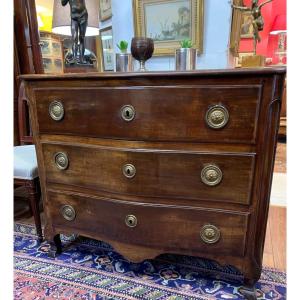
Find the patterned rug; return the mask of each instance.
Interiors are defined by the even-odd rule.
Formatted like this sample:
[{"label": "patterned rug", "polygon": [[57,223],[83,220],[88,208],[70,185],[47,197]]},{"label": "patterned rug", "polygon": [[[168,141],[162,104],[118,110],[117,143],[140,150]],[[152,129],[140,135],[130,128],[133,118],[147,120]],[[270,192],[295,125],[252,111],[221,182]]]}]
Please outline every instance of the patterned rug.
[{"label": "patterned rug", "polygon": [[[63,253],[54,259],[48,258],[46,253],[49,246],[46,242],[38,244],[34,226],[15,223],[14,250],[14,267],[15,271],[14,300],[47,300],[51,299],[70,300],[105,300],[116,299],[120,300],[137,299],[157,300],[232,299],[244,299],[239,292],[241,282],[235,277],[242,278],[241,274],[232,267],[222,268],[214,262],[191,257],[166,254],[160,256],[154,260],[147,260],[139,264],[130,263],[112,249],[112,247],[105,243],[86,238],[73,236],[62,236],[63,248]],[[257,283],[258,299],[286,299],[286,273],[264,267],[260,281]],[[213,278],[218,270],[222,272],[222,280]]]}]

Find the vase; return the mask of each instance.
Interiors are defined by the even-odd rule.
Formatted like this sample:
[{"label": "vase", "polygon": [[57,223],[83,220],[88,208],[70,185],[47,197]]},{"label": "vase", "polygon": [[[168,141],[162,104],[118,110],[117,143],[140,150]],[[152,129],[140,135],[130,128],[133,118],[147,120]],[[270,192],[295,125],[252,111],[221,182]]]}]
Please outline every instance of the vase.
[{"label": "vase", "polygon": [[178,48],[180,49],[176,49],[175,53],[176,69],[177,70],[184,71],[191,70],[195,70],[196,68],[197,49],[191,48]]},{"label": "vase", "polygon": [[132,55],[129,53],[117,53],[116,56],[116,71],[119,72],[129,72],[133,71],[133,62]]},{"label": "vase", "polygon": [[145,63],[150,57],[151,59],[154,49],[154,43],[152,39],[150,38],[140,37],[136,37],[132,39],[131,46],[131,52],[133,57],[140,62],[140,66],[139,71],[148,71],[145,67]]}]

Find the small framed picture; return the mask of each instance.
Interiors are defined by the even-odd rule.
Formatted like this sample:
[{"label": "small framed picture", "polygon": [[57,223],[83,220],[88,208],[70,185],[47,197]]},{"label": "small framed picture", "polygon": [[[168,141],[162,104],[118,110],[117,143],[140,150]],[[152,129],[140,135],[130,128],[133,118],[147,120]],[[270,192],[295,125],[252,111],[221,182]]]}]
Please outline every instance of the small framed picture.
[{"label": "small framed picture", "polygon": [[64,71],[64,67],[63,62],[64,58],[63,53],[63,48],[61,38],[60,36],[53,33],[42,31],[40,31],[40,42],[44,72],[47,73],[63,73]]},{"label": "small framed picture", "polygon": [[102,48],[102,55],[103,71],[114,71],[114,53],[113,40],[113,36],[112,27],[108,27],[100,30],[100,36]]},{"label": "small framed picture", "polygon": [[253,26],[253,17],[251,14],[251,12],[244,12],[242,15],[241,35],[241,39],[246,39],[253,38],[254,29]]},{"label": "small framed picture", "polygon": [[99,13],[100,17],[100,21],[104,21],[112,17],[112,1],[110,0],[100,0],[100,8]]}]

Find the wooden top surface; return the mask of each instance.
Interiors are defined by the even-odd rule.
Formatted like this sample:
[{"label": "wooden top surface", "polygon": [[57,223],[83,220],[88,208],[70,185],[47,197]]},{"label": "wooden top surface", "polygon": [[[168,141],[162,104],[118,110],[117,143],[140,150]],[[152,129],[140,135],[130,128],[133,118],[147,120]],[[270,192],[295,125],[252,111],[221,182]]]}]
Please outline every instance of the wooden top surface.
[{"label": "wooden top surface", "polygon": [[265,67],[263,68],[244,68],[212,69],[206,70],[184,71],[175,71],[135,72],[110,72],[88,73],[79,73],[57,74],[29,74],[20,76],[20,79],[27,80],[46,80],[69,79],[84,79],[119,78],[142,77],[144,78],[166,76],[170,77],[193,76],[219,76],[228,75],[226,76],[235,75],[247,75],[280,74],[286,74],[286,67]]}]

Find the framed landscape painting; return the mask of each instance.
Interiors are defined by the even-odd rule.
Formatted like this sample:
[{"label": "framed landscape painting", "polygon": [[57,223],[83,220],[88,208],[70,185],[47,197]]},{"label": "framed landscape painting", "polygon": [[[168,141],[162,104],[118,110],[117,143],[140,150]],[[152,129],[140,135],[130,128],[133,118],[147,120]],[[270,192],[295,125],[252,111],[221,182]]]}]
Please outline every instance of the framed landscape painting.
[{"label": "framed landscape painting", "polygon": [[170,55],[174,54],[175,50],[180,47],[180,42],[184,39],[192,39],[193,47],[198,49],[199,54],[203,52],[203,34],[204,0],[133,0],[134,15],[135,35],[137,38],[142,36],[151,38],[154,40],[155,46],[154,55]]}]

